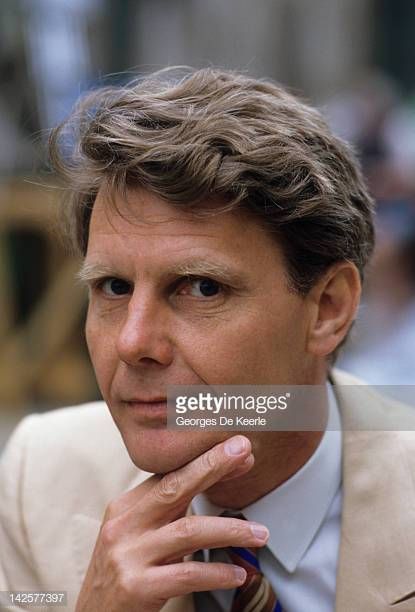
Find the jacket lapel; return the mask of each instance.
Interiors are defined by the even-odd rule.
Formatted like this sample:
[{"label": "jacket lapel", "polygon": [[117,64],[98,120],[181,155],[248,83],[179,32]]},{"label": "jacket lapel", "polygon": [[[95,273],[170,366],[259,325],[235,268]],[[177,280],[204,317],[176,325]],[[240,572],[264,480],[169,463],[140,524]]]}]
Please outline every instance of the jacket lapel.
[{"label": "jacket lapel", "polygon": [[[358,612],[415,609],[415,499],[410,461],[414,462],[413,454],[409,452],[408,444],[414,445],[413,435],[398,431],[357,431],[356,425],[364,414],[369,423],[383,410],[390,415],[392,408],[389,402],[362,385],[357,389],[358,381],[338,372],[333,378],[336,384],[355,385],[351,388],[335,387],[343,424],[343,502],[341,536],[336,592],[336,612]],[[406,416],[411,413],[405,408]]]}]

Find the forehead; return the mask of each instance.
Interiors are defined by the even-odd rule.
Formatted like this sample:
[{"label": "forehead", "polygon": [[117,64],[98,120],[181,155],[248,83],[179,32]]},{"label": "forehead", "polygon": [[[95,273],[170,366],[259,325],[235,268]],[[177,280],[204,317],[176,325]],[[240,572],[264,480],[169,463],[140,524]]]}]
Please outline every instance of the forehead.
[{"label": "forehead", "polygon": [[129,190],[125,195],[110,193],[102,189],[98,194],[92,212],[90,226],[90,236],[96,234],[117,234],[136,236],[159,236],[173,234],[185,235],[197,233],[208,236],[218,235],[231,231],[242,236],[253,230],[256,225],[258,230],[262,234],[260,224],[249,218],[247,214],[241,211],[219,212],[220,202],[215,213],[215,203],[209,202],[209,207],[213,213],[198,215],[187,210],[185,206],[175,205],[164,200],[153,193],[142,189]]},{"label": "forehead", "polygon": [[147,261],[186,257],[190,255],[201,257],[229,258],[249,268],[258,265],[274,267],[282,262],[280,250],[274,238],[254,219],[243,211],[231,211],[198,217],[191,213],[167,202],[147,191],[141,189],[128,192],[125,198],[118,194],[109,194],[103,191],[98,194],[92,213],[89,234],[87,260],[118,259],[127,255]]}]

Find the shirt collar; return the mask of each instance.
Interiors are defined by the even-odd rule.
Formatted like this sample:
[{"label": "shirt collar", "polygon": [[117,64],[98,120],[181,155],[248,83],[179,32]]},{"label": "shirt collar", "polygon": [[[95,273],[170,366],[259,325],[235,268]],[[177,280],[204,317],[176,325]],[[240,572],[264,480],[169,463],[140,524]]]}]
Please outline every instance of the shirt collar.
[{"label": "shirt collar", "polygon": [[[257,501],[241,510],[247,520],[266,524],[270,531],[270,536],[267,546],[276,558],[288,572],[294,572],[317,532],[341,483],[341,423],[336,399],[331,385],[327,382],[329,405],[329,414],[327,428],[316,450],[303,467],[284,483]],[[211,504],[203,493],[194,498],[192,505],[196,514],[215,515],[222,513],[224,509]],[[207,561],[208,554],[204,553]]]}]

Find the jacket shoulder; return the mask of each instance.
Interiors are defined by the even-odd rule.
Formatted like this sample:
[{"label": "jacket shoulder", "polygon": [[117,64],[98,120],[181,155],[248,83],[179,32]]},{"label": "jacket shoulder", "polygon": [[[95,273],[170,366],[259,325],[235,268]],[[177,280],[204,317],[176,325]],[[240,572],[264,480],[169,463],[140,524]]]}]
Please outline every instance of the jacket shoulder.
[{"label": "jacket shoulder", "polygon": [[126,490],[133,479],[140,472],[131,461],[119,432],[114,423],[104,402],[95,402],[77,406],[57,409],[46,413],[30,415],[22,420],[10,438],[1,461],[0,479],[10,484],[19,482],[23,505],[29,501],[33,512],[38,503],[44,510],[46,504],[49,509],[64,507],[66,512],[81,510],[87,514],[98,518],[109,501]]},{"label": "jacket shoulder", "polygon": [[363,380],[342,370],[334,369],[330,374],[330,379],[333,384],[333,388],[338,401],[342,420],[342,427],[346,430],[358,432],[387,432],[397,440],[410,444],[415,444],[415,407],[412,403],[413,396],[409,405],[393,397],[393,392],[388,385],[370,385]]},{"label": "jacket shoulder", "polygon": [[[69,453],[71,459],[83,463],[88,462],[92,465],[98,465],[102,466],[103,462],[111,461],[114,457],[127,459],[128,455],[120,434],[104,402],[93,402],[75,406],[56,409],[45,413],[30,415],[27,426],[31,431],[31,450],[42,454],[51,452],[58,463],[60,459],[67,465],[67,457],[64,453]],[[24,419],[21,425],[26,425]]]}]

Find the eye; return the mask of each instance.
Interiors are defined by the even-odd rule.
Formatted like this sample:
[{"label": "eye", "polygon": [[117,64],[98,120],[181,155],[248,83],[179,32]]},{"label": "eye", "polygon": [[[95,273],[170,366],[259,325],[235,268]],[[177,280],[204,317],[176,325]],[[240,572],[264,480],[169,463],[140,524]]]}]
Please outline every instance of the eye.
[{"label": "eye", "polygon": [[105,295],[110,296],[120,296],[128,294],[131,292],[131,284],[125,280],[118,278],[115,277],[103,279],[98,283],[98,287]]},{"label": "eye", "polygon": [[223,286],[219,283],[209,278],[187,278],[187,286],[191,289],[185,289],[180,292],[185,293],[192,295],[194,297],[203,297],[207,298],[216,296],[223,291]]}]

